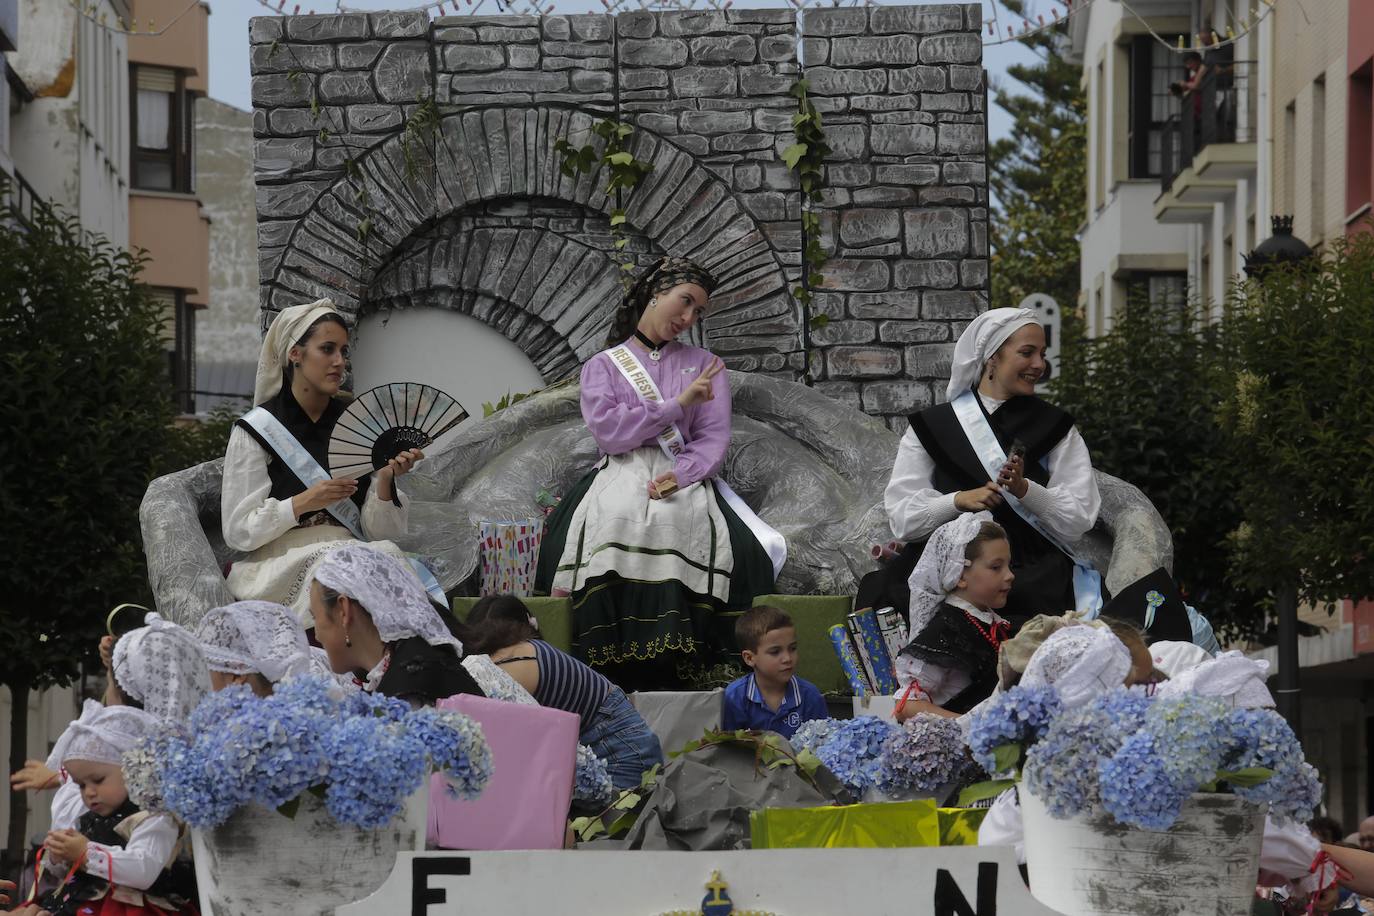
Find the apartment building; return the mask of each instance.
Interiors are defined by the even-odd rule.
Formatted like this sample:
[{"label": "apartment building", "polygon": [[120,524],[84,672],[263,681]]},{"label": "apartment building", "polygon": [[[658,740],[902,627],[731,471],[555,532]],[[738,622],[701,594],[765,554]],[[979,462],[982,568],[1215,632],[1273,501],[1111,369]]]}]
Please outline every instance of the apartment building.
[{"label": "apartment building", "polygon": [[1366,4],[1350,3],[1348,12],[1346,70],[1346,133],[1344,170],[1346,178],[1344,206],[1346,232],[1369,231],[1374,224],[1371,220],[1371,203],[1374,193],[1374,17]]},{"label": "apartment building", "polygon": [[[1218,303],[1224,299],[1227,279],[1243,269],[1243,255],[1266,236],[1270,208],[1262,175],[1265,151],[1258,138],[1267,131],[1264,87],[1269,76],[1269,55],[1261,52],[1273,23],[1228,0],[1148,0],[1125,5],[1114,0],[1097,0],[1070,21],[1071,54],[1081,63],[1088,102],[1088,159],[1087,215],[1081,231],[1082,264],[1080,302],[1091,333],[1102,333],[1133,296],[1183,305],[1192,293]],[[1182,93],[1192,70],[1205,59],[1209,70],[1195,89]],[[1238,40],[1218,47],[1199,46],[1199,33],[1225,41],[1234,32]]]},{"label": "apartment building", "polygon": [[200,3],[188,11],[182,0],[109,0],[77,6],[63,0],[8,0],[16,33],[6,64],[8,154],[0,152],[0,165],[11,178],[11,209],[26,211],[35,199],[49,200],[77,215],[83,227],[120,245],[147,251],[144,279],[166,303],[169,317],[167,342],[169,381],[182,412],[193,412],[195,314],[209,304],[209,226],[195,191],[194,152],[194,103],[207,92],[209,6]]}]

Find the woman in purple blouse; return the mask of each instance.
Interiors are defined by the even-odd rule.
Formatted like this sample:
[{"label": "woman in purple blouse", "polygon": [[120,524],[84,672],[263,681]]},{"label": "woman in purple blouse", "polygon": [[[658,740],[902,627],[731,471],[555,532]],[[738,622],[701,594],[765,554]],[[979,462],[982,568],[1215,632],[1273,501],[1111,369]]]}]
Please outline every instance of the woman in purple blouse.
[{"label": "woman in purple blouse", "polygon": [[[706,270],[684,258],[664,258],[637,279],[617,312],[607,349],[587,361],[581,372],[581,411],[604,457],[567,495],[550,517],[540,553],[536,593],[571,596],[575,653],[628,688],[671,687],[692,683],[696,674],[732,658],[734,620],[758,596],[774,589],[775,566],[749,524],[762,525],[744,506],[745,521],[731,505],[717,481],[731,437],[731,396],[722,362],[710,352],[675,340],[705,316],[716,281]],[[778,536],[763,526],[764,539]]]}]

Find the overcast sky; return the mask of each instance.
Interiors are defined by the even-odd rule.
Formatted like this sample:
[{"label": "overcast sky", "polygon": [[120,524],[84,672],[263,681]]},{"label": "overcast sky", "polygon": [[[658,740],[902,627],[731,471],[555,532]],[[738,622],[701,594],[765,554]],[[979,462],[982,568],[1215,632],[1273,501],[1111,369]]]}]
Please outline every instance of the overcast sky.
[{"label": "overcast sky", "polygon": [[[209,57],[210,61],[209,96],[245,110],[251,109],[249,51],[247,36],[249,18],[273,13],[257,0],[211,0]],[[984,63],[994,85],[1006,78],[1006,68],[1012,64],[1032,59],[1032,54],[1016,42],[985,47]],[[404,8],[417,5],[414,0],[341,0],[344,8],[374,10]],[[555,13],[603,12],[605,8],[600,0],[553,0]],[[1010,118],[993,105],[989,121],[990,136],[995,140],[1010,131]],[[338,0],[303,0],[300,4],[301,11],[332,12]],[[736,0],[736,6],[743,8],[769,8],[789,5],[787,0]],[[481,0],[483,13],[497,13],[496,0]],[[1041,0],[1044,14],[1063,5]],[[982,0],[987,18],[992,16],[992,0]],[[296,0],[286,0],[288,12],[296,5]],[[986,41],[989,37],[985,29],[983,36]]]}]

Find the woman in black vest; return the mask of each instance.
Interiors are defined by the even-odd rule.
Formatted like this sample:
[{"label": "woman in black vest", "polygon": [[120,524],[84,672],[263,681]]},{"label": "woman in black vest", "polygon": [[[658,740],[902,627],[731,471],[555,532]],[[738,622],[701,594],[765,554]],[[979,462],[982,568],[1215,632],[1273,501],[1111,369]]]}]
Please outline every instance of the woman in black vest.
[{"label": "woman in black vest", "polygon": [[[258,408],[236,422],[226,451],[221,498],[222,528],[226,545],[249,555],[233,564],[226,580],[231,593],[239,600],[264,600],[287,606],[306,627],[311,625],[308,589],[311,571],[329,549],[356,537],[335,515],[339,508],[351,509],[369,543],[395,557],[405,556],[391,540],[407,532],[407,511],[395,487],[395,480],[424,455],[417,449],[399,454],[389,465],[360,480],[324,479],[309,485],[293,471],[284,449],[302,453],[328,475],[328,447],[335,425],[347,404],[340,391],[348,360],[348,328],[329,300],[321,301],[287,308],[276,316],[263,343],[255,382],[254,403]],[[273,431],[282,435],[274,445]]]},{"label": "woman in black vest", "polygon": [[[1094,525],[1101,504],[1087,448],[1068,413],[1038,398],[1034,387],[1045,371],[1046,336],[1033,310],[1002,308],[983,313],[968,326],[956,345],[946,401],[910,416],[910,429],[902,436],[884,503],[894,537],[908,543],[901,556],[862,583],[857,605],[908,607],[906,582],[926,540],[937,527],[965,512],[990,511],[1009,536],[1015,582],[1002,614],[1015,627],[1036,613],[1059,614],[1076,606],[1071,559],[1006,503],[1004,493],[1014,494],[1060,541],[1073,544]],[[969,438],[954,402],[967,393],[959,403],[989,425],[1003,454],[1012,456],[992,476]],[[1013,456],[1013,445],[1024,446],[1024,457]]]}]

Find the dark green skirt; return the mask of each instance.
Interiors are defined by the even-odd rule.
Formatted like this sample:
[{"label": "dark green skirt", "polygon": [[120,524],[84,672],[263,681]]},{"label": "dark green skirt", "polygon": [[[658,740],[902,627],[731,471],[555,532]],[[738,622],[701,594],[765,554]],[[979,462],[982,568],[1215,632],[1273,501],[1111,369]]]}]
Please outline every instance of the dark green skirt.
[{"label": "dark green skirt", "polygon": [[[752,532],[722,498],[711,481],[705,481],[724,519],[733,558],[727,600],[693,592],[677,579],[646,580],[623,577],[612,570],[585,581],[570,595],[573,611],[573,653],[588,664],[608,672],[634,670],[636,687],[681,685],[684,671],[706,669],[739,661],[733,632],[736,620],[759,595],[773,593],[775,582],[771,560]],[[594,549],[595,532],[570,530],[576,510],[600,471],[596,468],[578,482],[549,517],[541,544],[534,593],[549,595],[561,560],[570,544],[574,546],[574,561]]]}]

